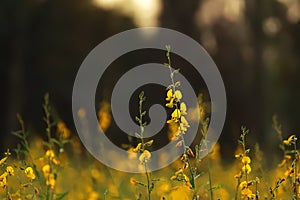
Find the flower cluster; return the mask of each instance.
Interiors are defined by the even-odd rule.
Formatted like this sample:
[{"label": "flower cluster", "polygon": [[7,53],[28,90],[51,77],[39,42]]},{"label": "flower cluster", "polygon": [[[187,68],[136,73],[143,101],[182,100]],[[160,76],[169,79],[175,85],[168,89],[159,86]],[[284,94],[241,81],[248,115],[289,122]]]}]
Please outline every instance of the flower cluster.
[{"label": "flower cluster", "polygon": [[[240,135],[239,144],[241,145],[243,152],[234,156],[240,160],[242,165],[241,170],[235,177],[238,181],[238,185],[241,192],[241,198],[244,199],[258,199],[259,195],[257,189],[257,185],[260,181],[258,177],[255,178],[255,180],[249,180],[249,176],[252,170],[251,165],[251,159],[249,155],[250,149],[246,149],[246,136],[249,132],[249,130],[245,128],[247,127],[243,127],[241,128],[242,134]],[[256,186],[255,193],[250,187],[255,184]],[[241,180],[243,176],[245,177],[245,181],[241,181]]]},{"label": "flower cluster", "polygon": [[138,143],[138,145],[133,149],[133,153],[134,152],[138,153],[139,152],[141,153],[139,157],[139,159],[141,163],[141,164],[145,164],[149,162],[151,157],[151,153],[147,150],[146,151],[145,146],[151,146],[153,142],[153,140],[151,140],[143,144],[142,143]]},{"label": "flower cluster", "polygon": [[8,176],[14,176],[14,170],[12,166],[7,166],[5,172],[1,175],[0,176],[0,187],[5,188],[7,185],[7,180]]},{"label": "flower cluster", "polygon": [[27,177],[30,181],[34,180],[36,177],[36,176],[32,167],[27,167],[24,171]]},{"label": "flower cluster", "polygon": [[242,170],[243,174],[244,173],[250,174],[252,170],[250,165],[251,161],[250,157],[243,154],[238,154],[240,155],[235,155],[236,158],[240,159],[243,165]]},{"label": "flower cluster", "polygon": [[48,162],[42,167],[42,171],[45,179],[46,179],[46,186],[53,190],[54,190],[55,186],[56,186],[56,182],[57,176],[55,172],[54,168],[60,164],[60,162],[55,154],[53,150],[47,150],[45,154],[45,158],[46,158]]},{"label": "flower cluster", "polygon": [[58,165],[60,164],[60,162],[56,156],[53,150],[47,150],[45,154],[46,158],[49,159],[50,162],[53,162],[53,164]]},{"label": "flower cluster", "polygon": [[52,172],[51,167],[49,164],[45,164],[47,165],[44,165],[42,169],[44,176],[46,180],[46,185],[53,190],[54,190],[56,183],[56,174]]},{"label": "flower cluster", "polygon": [[184,182],[186,186],[188,186],[190,189],[192,186],[192,185],[188,176],[184,173],[183,169],[180,168],[179,170],[175,172],[175,173],[171,178],[171,180],[175,180],[177,181]]},{"label": "flower cluster", "polygon": [[175,107],[175,108],[171,115],[171,119],[166,122],[169,124],[173,123],[177,123],[179,124],[178,129],[178,131],[174,138],[175,140],[179,139],[181,135],[186,133],[187,130],[190,126],[188,122],[185,117],[186,114],[187,116],[187,108],[185,103],[184,102],[180,102],[182,98],[182,94],[180,90],[175,90],[173,94],[173,89],[169,89],[167,92],[166,102],[167,101],[169,102],[167,103],[166,103],[166,107],[171,108]]},{"label": "flower cluster", "polygon": [[67,128],[66,124],[62,121],[59,121],[57,124],[57,132],[60,138],[61,137],[62,139],[66,139],[70,137],[71,135],[71,131]]}]

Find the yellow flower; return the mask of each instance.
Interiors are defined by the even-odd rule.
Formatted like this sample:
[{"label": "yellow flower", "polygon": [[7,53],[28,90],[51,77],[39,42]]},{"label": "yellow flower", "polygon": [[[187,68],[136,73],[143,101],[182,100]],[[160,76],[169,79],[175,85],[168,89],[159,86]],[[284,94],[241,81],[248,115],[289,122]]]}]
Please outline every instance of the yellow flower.
[{"label": "yellow flower", "polygon": [[133,185],[137,185],[137,182],[135,178],[131,177],[130,180],[130,184]]},{"label": "yellow flower", "polygon": [[242,167],[242,171],[248,174],[251,172],[251,166],[248,164],[247,164]]},{"label": "yellow flower", "polygon": [[186,110],[187,112],[187,108],[185,103],[183,101],[180,105],[180,110],[182,115],[186,115],[187,114]]},{"label": "yellow flower", "polygon": [[175,172],[175,176],[179,176],[178,175],[183,173],[183,169],[180,168],[179,170]]},{"label": "yellow flower", "polygon": [[242,163],[245,164],[249,164],[251,161],[250,157],[246,156],[243,156],[242,159]]},{"label": "yellow flower", "polygon": [[171,99],[169,103],[166,104],[166,107],[171,108],[173,108],[174,103],[173,105],[174,99],[175,98]]},{"label": "yellow flower", "polygon": [[237,154],[236,153],[235,158],[242,158],[243,156],[243,154]]},{"label": "yellow flower", "polygon": [[138,143],[138,144],[133,150],[133,152],[139,152],[141,149],[142,143]]},{"label": "yellow flower", "polygon": [[93,191],[91,192],[90,193],[88,199],[89,200],[98,200],[99,198],[99,194],[97,192]]},{"label": "yellow flower", "polygon": [[51,161],[55,156],[55,154],[53,150],[47,150],[45,154],[47,158],[48,157]]},{"label": "yellow flower", "polygon": [[239,186],[241,191],[242,190],[243,190],[248,187],[248,183],[246,181],[242,181]]},{"label": "yellow flower", "polygon": [[0,187],[4,188],[5,186],[6,188],[7,182],[7,178],[8,174],[9,173],[5,172],[0,176]]},{"label": "yellow flower", "polygon": [[151,154],[148,150],[144,150],[144,151],[140,156],[139,158],[140,162],[145,163],[147,163],[149,160],[150,162]]},{"label": "yellow flower", "polygon": [[46,177],[50,174],[51,168],[49,164],[47,164],[43,166],[42,170],[44,174],[45,178]]},{"label": "yellow flower", "polygon": [[50,161],[52,161],[55,165],[59,165],[60,163],[61,162],[57,159],[53,150],[47,150],[45,154],[48,159],[49,157]]},{"label": "yellow flower", "polygon": [[167,93],[166,101],[168,101],[170,102],[166,104],[166,107],[173,108],[174,104],[174,101],[179,102],[182,98],[182,94],[180,90],[176,90],[174,93],[174,95],[172,89],[169,89]]},{"label": "yellow flower", "polygon": [[36,177],[36,176],[32,168],[33,167],[27,167],[24,172],[25,172],[25,173],[27,177],[30,181],[34,180]]},{"label": "yellow flower", "polygon": [[241,178],[241,174],[242,175],[240,171],[239,173],[234,176],[237,180],[238,179]]},{"label": "yellow flower", "polygon": [[14,170],[12,166],[8,166],[6,167],[6,171],[10,176],[14,176]]},{"label": "yellow flower", "polygon": [[291,135],[288,139],[283,141],[284,144],[286,145],[290,145],[296,141],[297,139],[295,135]]},{"label": "yellow flower", "polygon": [[279,167],[283,167],[286,163],[286,159],[283,159],[282,162],[277,165]]},{"label": "yellow flower", "polygon": [[167,98],[166,99],[167,101],[171,101],[172,98],[173,100],[173,93],[172,89],[169,89],[167,93]]},{"label": "yellow flower", "polygon": [[286,177],[289,177],[293,175],[294,174],[294,170],[293,167],[290,167],[290,169],[286,170],[284,174]]},{"label": "yellow flower", "polygon": [[47,178],[46,176],[46,185],[48,186],[53,190],[55,188],[56,182],[56,176],[53,174],[49,174]]},{"label": "yellow flower", "polygon": [[5,157],[0,160],[0,165],[2,165],[7,159],[7,157]]},{"label": "yellow flower", "polygon": [[180,90],[176,90],[174,93],[174,96],[178,102],[179,101],[182,99],[182,94]]},{"label": "yellow flower", "polygon": [[181,116],[180,130],[183,132],[187,131],[187,128],[191,127],[190,126],[188,122],[184,116]]},{"label": "yellow flower", "polygon": [[255,198],[255,194],[253,194],[251,190],[247,188],[245,188],[245,189],[241,191],[242,197],[244,199],[248,199],[248,198],[252,199]]},{"label": "yellow flower", "polygon": [[65,139],[69,138],[71,134],[71,131],[69,130],[64,122],[61,121],[57,123],[57,132],[60,134],[62,134],[62,138]]},{"label": "yellow flower", "polygon": [[60,163],[60,161],[58,159],[54,158],[53,157],[52,161],[55,165],[59,165]]},{"label": "yellow flower", "polygon": [[181,113],[179,109],[175,109],[171,115],[172,119],[176,121],[176,123],[181,116]]},{"label": "yellow flower", "polygon": [[290,159],[292,158],[291,155],[284,155],[284,158],[289,160]]}]

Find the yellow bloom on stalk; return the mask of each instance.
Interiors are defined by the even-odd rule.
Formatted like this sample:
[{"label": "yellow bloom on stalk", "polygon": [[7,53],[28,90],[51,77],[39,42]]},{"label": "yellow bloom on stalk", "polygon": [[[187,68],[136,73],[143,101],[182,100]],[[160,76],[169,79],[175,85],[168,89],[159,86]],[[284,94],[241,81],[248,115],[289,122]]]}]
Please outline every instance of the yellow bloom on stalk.
[{"label": "yellow bloom on stalk", "polygon": [[57,158],[53,158],[51,161],[56,165],[59,165],[60,163],[60,162]]},{"label": "yellow bloom on stalk", "polygon": [[243,199],[247,199],[250,198],[251,199],[255,198],[255,194],[253,194],[251,190],[248,188],[246,188],[242,190],[241,193]]},{"label": "yellow bloom on stalk", "polygon": [[89,200],[98,200],[99,198],[99,194],[97,192],[93,191],[91,192],[90,193],[88,199]]},{"label": "yellow bloom on stalk", "polygon": [[25,173],[27,177],[30,181],[34,180],[36,177],[36,176],[33,169],[31,168],[33,167],[27,167],[24,172],[25,172]]},{"label": "yellow bloom on stalk", "polygon": [[133,150],[133,152],[139,152],[141,150],[142,144],[143,143],[138,143],[138,144]]},{"label": "yellow bloom on stalk", "polygon": [[71,134],[71,131],[67,128],[66,124],[62,121],[61,121],[57,123],[57,132],[60,134],[62,134],[62,138],[65,139],[69,138]]},{"label": "yellow bloom on stalk", "polygon": [[60,163],[61,162],[57,159],[53,150],[47,150],[45,154],[47,158],[49,158],[55,165],[59,165]]},{"label": "yellow bloom on stalk", "polygon": [[53,190],[55,188],[56,182],[56,178],[54,174],[49,174],[47,178],[46,176],[46,185],[48,186]]},{"label": "yellow bloom on stalk", "polygon": [[51,161],[55,156],[55,154],[53,150],[47,150],[45,154],[47,158],[49,158]]},{"label": "yellow bloom on stalk", "polygon": [[236,153],[235,158],[242,158],[243,156],[243,154],[237,154]]},{"label": "yellow bloom on stalk", "polygon": [[242,171],[248,174],[251,172],[251,166],[248,164],[247,164],[242,167]]},{"label": "yellow bloom on stalk", "polygon": [[183,173],[183,169],[180,168],[179,170],[175,172],[175,175],[178,176],[178,175]]},{"label": "yellow bloom on stalk", "polygon": [[286,145],[290,145],[295,142],[296,142],[297,139],[295,135],[291,135],[287,140],[283,140],[283,143]]},{"label": "yellow bloom on stalk", "polygon": [[180,119],[181,115],[181,113],[179,109],[175,109],[171,115],[172,119],[176,121],[175,122],[179,121],[177,120]]},{"label": "yellow bloom on stalk", "polygon": [[5,172],[0,176],[0,187],[4,188],[5,186],[6,188],[7,182],[7,178],[8,174],[9,173]]},{"label": "yellow bloom on stalk", "polygon": [[166,107],[173,108],[174,104],[173,105],[174,99],[174,97],[172,89],[169,89],[167,93],[166,101],[168,101],[170,102],[166,104]]},{"label": "yellow bloom on stalk", "polygon": [[167,93],[166,101],[167,99],[167,101],[171,101],[171,100],[173,97],[173,93],[172,89],[169,89]]},{"label": "yellow bloom on stalk", "polygon": [[145,151],[140,155],[139,159],[141,163],[145,163],[149,162],[151,157],[151,153],[147,150],[143,150]]},{"label": "yellow bloom on stalk", "polygon": [[187,128],[191,127],[190,126],[188,122],[184,116],[181,116],[180,130],[183,132],[187,131]]},{"label": "yellow bloom on stalk", "polygon": [[10,176],[14,176],[14,170],[12,166],[8,166],[6,167],[6,171]]},{"label": "yellow bloom on stalk", "polygon": [[240,190],[243,190],[248,187],[248,185],[247,181],[242,181],[239,186]]},{"label": "yellow bloom on stalk", "polygon": [[187,114],[186,110],[187,112],[187,108],[185,103],[183,101],[180,105],[180,110],[182,115],[186,115]]},{"label": "yellow bloom on stalk", "polygon": [[47,164],[43,166],[42,170],[45,177],[46,177],[50,174],[51,168],[49,164]]},{"label": "yellow bloom on stalk", "polygon": [[137,185],[137,182],[135,178],[133,177],[131,177],[130,180],[130,184],[133,185]]},{"label": "yellow bloom on stalk", "polygon": [[250,163],[251,161],[250,157],[246,156],[243,156],[242,159],[242,163],[245,164],[245,165]]},{"label": "yellow bloom on stalk", "polygon": [[7,157],[5,157],[0,160],[0,165],[2,165],[7,159]]},{"label": "yellow bloom on stalk", "polygon": [[178,102],[179,101],[182,99],[182,94],[180,90],[176,90],[174,93],[174,96]]},{"label": "yellow bloom on stalk", "polygon": [[171,89],[169,89],[167,93],[166,101],[168,101],[170,102],[166,104],[166,107],[173,108],[174,104],[174,100],[176,102],[179,102],[182,98],[182,94],[180,90],[176,90],[173,95],[173,90]]},{"label": "yellow bloom on stalk", "polygon": [[51,168],[49,164],[45,164],[47,165],[44,165],[42,169],[44,176],[46,180],[46,185],[50,187],[52,189],[54,189],[56,184],[56,176],[52,173],[51,172]]}]

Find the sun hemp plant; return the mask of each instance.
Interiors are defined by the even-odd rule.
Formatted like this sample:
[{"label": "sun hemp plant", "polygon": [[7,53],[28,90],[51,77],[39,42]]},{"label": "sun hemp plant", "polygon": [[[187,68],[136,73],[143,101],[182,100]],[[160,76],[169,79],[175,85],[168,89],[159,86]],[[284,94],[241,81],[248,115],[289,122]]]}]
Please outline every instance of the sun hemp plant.
[{"label": "sun hemp plant", "polygon": [[[171,178],[173,180],[184,182],[189,188],[194,189],[195,187],[195,170],[191,167],[190,158],[195,156],[191,148],[187,146],[185,141],[184,136],[190,126],[185,116],[187,115],[187,108],[186,104],[182,100],[182,92],[177,88],[181,85],[179,81],[175,82],[174,78],[175,74],[179,72],[179,68],[174,70],[171,66],[170,47],[169,45],[166,46],[167,50],[166,56],[168,61],[169,62],[164,64],[170,69],[170,74],[171,84],[167,88],[166,107],[174,110],[171,115],[171,119],[169,119],[166,123],[175,125],[179,128],[173,139],[178,141],[176,145],[178,147],[182,147],[184,151],[183,155],[182,155],[181,159],[183,163],[183,167],[178,170]],[[184,171],[188,169],[189,171],[189,175],[186,175]]]},{"label": "sun hemp plant", "polygon": [[148,123],[144,122],[143,118],[146,114],[146,111],[143,110],[143,103],[146,99],[146,98],[143,91],[139,94],[139,116],[136,116],[136,120],[139,124],[140,128],[140,133],[135,133],[136,137],[141,140],[133,150],[133,152],[140,153],[139,160],[141,165],[143,165],[147,181],[147,183],[146,184],[142,182],[138,181],[134,178],[130,179],[131,184],[136,185],[140,185],[147,188],[148,200],[152,199],[151,198],[151,192],[153,191],[154,187],[155,181],[158,181],[158,179],[152,179],[151,169],[149,169],[148,162],[149,164],[151,158],[151,154],[149,150],[146,149],[153,145],[154,140],[145,141],[144,134],[145,127]]}]

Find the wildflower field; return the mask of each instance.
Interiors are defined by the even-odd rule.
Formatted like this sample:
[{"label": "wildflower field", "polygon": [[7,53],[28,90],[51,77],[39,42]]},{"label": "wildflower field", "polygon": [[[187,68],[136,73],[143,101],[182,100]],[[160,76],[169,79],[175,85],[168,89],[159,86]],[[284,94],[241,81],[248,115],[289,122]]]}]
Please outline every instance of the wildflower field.
[{"label": "wildflower field", "polygon": [[[180,89],[180,83],[176,79],[177,69],[171,68],[170,47],[167,45],[167,61],[166,66],[170,71],[170,85],[166,90],[166,96],[160,97],[165,99],[165,106],[171,113],[166,122],[168,129],[168,137],[170,141],[176,141],[176,148],[183,148],[183,153],[179,159],[168,166],[156,171],[152,171],[149,164],[152,158],[151,148],[157,141],[143,137],[144,131],[147,127],[147,123],[143,117],[148,114],[144,109],[144,104],[147,100],[147,94],[142,91],[136,101],[139,107],[139,112],[135,119],[140,128],[140,132],[135,134],[137,141],[123,146],[128,153],[128,160],[138,160],[140,173],[128,173],[117,171],[102,164],[86,151],[75,131],[71,131],[68,125],[63,120],[55,118],[52,111],[49,95],[45,95],[43,107],[44,115],[43,121],[45,128],[45,132],[37,136],[30,133],[22,116],[17,115],[21,130],[11,133],[20,140],[16,147],[1,153],[0,164],[0,193],[1,199],[13,200],[34,199],[58,200],[62,199],[95,200],[106,199],[104,200],[117,199],[127,200],[138,199],[163,199],[170,200],[219,199],[223,200],[232,199],[300,199],[300,183],[298,141],[296,135],[284,132],[275,115],[273,119],[274,137],[278,137],[278,146],[282,151],[282,161],[275,167],[271,168],[262,164],[266,157],[258,145],[252,146],[248,145],[247,141],[251,136],[251,130],[241,126],[240,139],[236,142],[237,150],[231,155],[236,159],[232,164],[224,166],[220,152],[221,143],[217,143],[211,151],[206,147],[209,141],[205,140],[210,121],[209,114],[207,115],[199,94],[200,118],[200,139],[197,145],[186,146],[185,135],[190,127],[189,119],[189,106],[182,100],[185,92]],[[109,102],[102,102],[102,107],[98,110],[99,126],[105,131],[109,127],[112,119]],[[85,119],[85,110],[79,110],[77,114],[81,119]],[[169,152],[165,152],[161,157],[161,163],[168,159]],[[201,148],[207,151],[207,156],[203,158],[199,156]],[[118,158],[107,149],[106,155]]]}]

